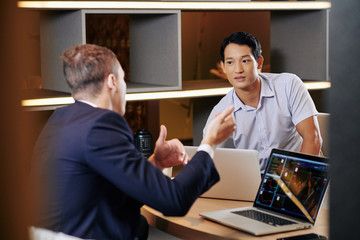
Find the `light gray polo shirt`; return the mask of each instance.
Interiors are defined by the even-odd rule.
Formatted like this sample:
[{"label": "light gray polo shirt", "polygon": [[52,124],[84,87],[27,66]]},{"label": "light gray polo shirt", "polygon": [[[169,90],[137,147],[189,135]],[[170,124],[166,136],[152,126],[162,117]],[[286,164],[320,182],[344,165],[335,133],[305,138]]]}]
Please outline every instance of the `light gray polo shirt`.
[{"label": "light gray polo shirt", "polygon": [[231,104],[235,105],[234,115],[236,123],[236,129],[232,136],[234,145],[237,149],[256,149],[259,153],[259,162],[262,173],[266,166],[267,160],[272,148],[278,148],[295,151],[300,151],[303,139],[296,130],[296,125],[306,118],[313,116],[317,116],[318,112],[308,91],[300,78],[293,74],[287,73],[276,74],[268,73],[260,73],[261,83],[261,87],[260,100],[257,109],[243,104],[236,94],[234,88],[224,96],[213,109],[208,119],[204,129],[204,133],[209,122],[216,114],[224,109]]}]

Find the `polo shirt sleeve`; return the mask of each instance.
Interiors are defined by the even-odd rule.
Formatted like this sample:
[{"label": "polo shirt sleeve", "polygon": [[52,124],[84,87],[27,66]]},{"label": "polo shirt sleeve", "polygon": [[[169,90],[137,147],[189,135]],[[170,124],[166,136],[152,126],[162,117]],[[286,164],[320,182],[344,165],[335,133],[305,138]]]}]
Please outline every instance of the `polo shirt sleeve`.
[{"label": "polo shirt sleeve", "polygon": [[306,87],[302,81],[298,76],[292,74],[292,81],[288,81],[287,90],[288,97],[289,101],[289,106],[292,116],[292,120],[295,126],[296,125],[305,119],[312,116],[317,116],[318,112],[312,99]]}]

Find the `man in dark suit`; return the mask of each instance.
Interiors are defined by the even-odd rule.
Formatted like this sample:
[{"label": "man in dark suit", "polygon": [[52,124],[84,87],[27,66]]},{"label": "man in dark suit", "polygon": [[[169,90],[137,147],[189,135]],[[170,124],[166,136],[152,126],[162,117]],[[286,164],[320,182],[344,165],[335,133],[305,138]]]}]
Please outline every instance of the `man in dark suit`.
[{"label": "man in dark suit", "polygon": [[[124,72],[115,56],[109,49],[94,45],[86,44],[75,46],[64,52],[62,59],[65,78],[72,91],[75,103],[56,110],[50,118],[39,137],[35,150],[32,175],[43,191],[43,198],[39,200],[39,221],[33,225],[87,239],[139,239],[147,237],[147,231],[141,228],[140,207],[145,204],[161,212],[165,215],[180,216],[185,215],[197,197],[219,180],[219,176],[212,161],[213,149],[220,143],[230,136],[235,127],[231,106],[214,118],[196,154],[189,162],[180,141],[176,139],[166,141],[166,127],[161,125],[159,137],[155,145],[154,154],[146,160],[135,147],[132,133],[124,118],[126,85],[124,81]],[[185,165],[182,171],[172,180],[161,172],[164,168],[181,164]]]}]

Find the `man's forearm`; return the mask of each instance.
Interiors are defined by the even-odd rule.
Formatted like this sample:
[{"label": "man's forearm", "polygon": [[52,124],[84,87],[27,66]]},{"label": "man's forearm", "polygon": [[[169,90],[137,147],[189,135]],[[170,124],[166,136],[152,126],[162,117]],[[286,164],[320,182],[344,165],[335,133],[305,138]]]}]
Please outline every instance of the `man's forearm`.
[{"label": "man's forearm", "polygon": [[321,141],[318,136],[313,139],[304,139],[300,150],[302,153],[314,155],[318,155],[320,154],[321,146]]}]

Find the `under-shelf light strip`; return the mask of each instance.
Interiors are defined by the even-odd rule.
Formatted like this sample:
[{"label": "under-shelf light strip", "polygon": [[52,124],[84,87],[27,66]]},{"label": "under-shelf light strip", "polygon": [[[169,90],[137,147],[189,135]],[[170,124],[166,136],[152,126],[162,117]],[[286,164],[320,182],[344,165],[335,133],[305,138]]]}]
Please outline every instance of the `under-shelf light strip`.
[{"label": "under-shelf light strip", "polygon": [[[168,99],[173,98],[183,98],[198,97],[215,96],[219,96],[224,95],[231,90],[231,87],[224,88],[205,89],[197,90],[172,91],[160,92],[136,93],[126,94],[126,101],[152,100]],[[58,97],[56,98],[29,99],[27,99],[22,101],[22,106],[26,107],[45,106],[49,106],[64,105],[73,103],[74,99],[71,97]],[[312,82],[310,83],[304,83],[308,90],[326,89],[331,87],[331,82]]]},{"label": "under-shelf light strip", "polygon": [[[225,95],[232,88],[224,88],[206,89],[196,90],[174,91],[157,92],[139,93],[132,93],[126,94],[126,101],[152,100],[166,99],[173,98],[182,98],[197,97],[212,96]],[[27,107],[32,106],[42,106],[71,104],[75,100],[71,97],[56,97],[54,98],[30,99],[22,100],[22,105]]]},{"label": "under-shelf light strip", "polygon": [[170,9],[193,10],[223,10],[230,9],[253,10],[304,10],[327,9],[331,7],[331,3],[326,1],[314,2],[260,2],[235,2],[231,1],[207,2],[201,2],[191,1],[187,2],[175,1],[131,1],[18,1],[18,8],[25,8],[48,9],[117,9]]},{"label": "under-shelf light strip", "polygon": [[227,87],[225,88],[204,89],[198,90],[193,90],[175,91],[157,92],[141,93],[127,94],[126,96],[126,101],[147,100],[161,99],[180,98],[199,97],[224,95],[231,90],[231,87]]}]

